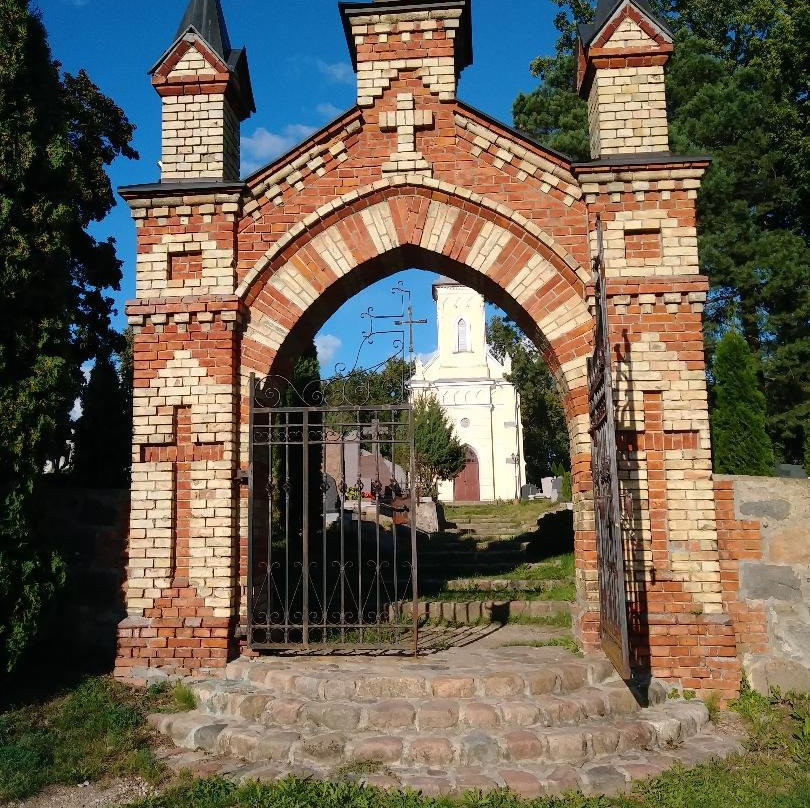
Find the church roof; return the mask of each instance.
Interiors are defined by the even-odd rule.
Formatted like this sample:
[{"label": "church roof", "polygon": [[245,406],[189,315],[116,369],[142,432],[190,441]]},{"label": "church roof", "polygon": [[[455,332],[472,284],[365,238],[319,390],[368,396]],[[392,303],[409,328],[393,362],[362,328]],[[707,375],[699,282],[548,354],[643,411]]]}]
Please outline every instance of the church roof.
[{"label": "church roof", "polygon": [[586,48],[594,39],[617,10],[627,2],[632,3],[640,11],[671,37],[675,37],[672,30],[664,20],[656,14],[645,0],[599,0],[593,21],[589,24],[580,24],[577,28],[580,40]]}]

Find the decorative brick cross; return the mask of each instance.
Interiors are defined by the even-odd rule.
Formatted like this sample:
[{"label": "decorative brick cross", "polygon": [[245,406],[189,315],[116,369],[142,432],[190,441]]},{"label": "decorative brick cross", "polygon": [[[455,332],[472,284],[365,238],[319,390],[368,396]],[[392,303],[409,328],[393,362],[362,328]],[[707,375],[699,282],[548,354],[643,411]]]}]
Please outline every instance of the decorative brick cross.
[{"label": "decorative brick cross", "polygon": [[187,406],[176,406],[173,413],[173,443],[142,445],[141,462],[172,463],[172,508],[170,573],[174,586],[187,586],[190,557],[191,520],[192,513],[191,502],[192,491],[191,466],[193,462],[209,460],[213,461],[222,460],[224,453],[224,443],[193,443],[191,408]]},{"label": "decorative brick cross", "polygon": [[380,130],[384,132],[397,131],[398,145],[397,151],[391,155],[389,162],[383,164],[382,168],[383,174],[398,173],[425,173],[432,174],[432,168],[421,152],[416,151],[416,131],[420,129],[431,129],[435,124],[433,112],[429,110],[416,110],[414,96],[410,93],[397,94],[397,111],[380,112]]},{"label": "decorative brick cross", "polygon": [[644,392],[644,431],[624,430],[617,431],[617,448],[619,452],[646,452],[648,496],[648,509],[651,538],[651,549],[655,568],[661,573],[668,568],[669,551],[667,527],[667,514],[669,507],[667,500],[667,481],[665,452],[679,450],[695,450],[699,448],[699,433],[692,431],[665,431],[663,419],[663,397],[659,391]]}]

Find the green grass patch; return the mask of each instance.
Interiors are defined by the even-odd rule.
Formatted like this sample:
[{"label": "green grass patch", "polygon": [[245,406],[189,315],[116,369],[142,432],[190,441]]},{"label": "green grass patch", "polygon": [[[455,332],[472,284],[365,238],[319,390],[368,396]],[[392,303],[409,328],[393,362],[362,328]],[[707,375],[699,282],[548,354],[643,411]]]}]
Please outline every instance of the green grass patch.
[{"label": "green grass patch", "polygon": [[575,573],[574,553],[566,553],[561,555],[552,557],[540,563],[528,563],[522,564],[507,572],[493,577],[509,580],[528,580],[532,581],[541,580],[556,580],[573,582]]},{"label": "green grass patch", "polygon": [[502,519],[506,522],[523,521],[533,520],[554,507],[549,501],[540,500],[514,502],[512,501],[470,505],[445,505],[445,515],[448,520],[454,522],[460,519],[473,519],[479,517],[484,517],[496,519]]},{"label": "green grass patch", "polygon": [[151,731],[146,722],[147,714],[154,712],[178,712],[189,709],[188,695],[194,696],[183,686],[160,685],[143,692],[120,684],[107,677],[87,679],[72,691],[41,704],[31,704],[0,713],[0,802],[28,797],[48,786],[58,784],[70,785],[117,776],[137,775],[155,783],[164,776],[163,767],[155,759],[150,747]]},{"label": "green grass patch", "polygon": [[531,616],[516,614],[507,615],[505,621],[499,619],[491,620],[489,618],[461,623],[438,619],[429,619],[421,623],[419,627],[445,628],[483,627],[495,624],[504,625],[541,626],[559,628],[570,628],[572,624],[572,618],[569,612],[559,612],[553,615],[543,616]]}]

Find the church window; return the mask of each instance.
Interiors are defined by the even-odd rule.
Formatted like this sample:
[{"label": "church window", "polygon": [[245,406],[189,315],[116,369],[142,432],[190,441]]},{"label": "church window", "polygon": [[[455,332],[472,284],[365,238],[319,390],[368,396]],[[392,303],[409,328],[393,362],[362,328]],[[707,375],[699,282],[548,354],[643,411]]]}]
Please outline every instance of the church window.
[{"label": "church window", "polygon": [[462,317],[457,324],[456,352],[467,352],[471,351],[468,325]]}]

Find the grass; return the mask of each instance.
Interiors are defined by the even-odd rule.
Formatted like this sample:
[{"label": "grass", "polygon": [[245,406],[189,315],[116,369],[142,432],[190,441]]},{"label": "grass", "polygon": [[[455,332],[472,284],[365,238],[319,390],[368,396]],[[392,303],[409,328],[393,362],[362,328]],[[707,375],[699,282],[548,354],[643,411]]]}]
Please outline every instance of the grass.
[{"label": "grass", "polygon": [[484,503],[473,505],[445,505],[445,514],[447,519],[451,521],[468,518],[483,517],[502,518],[506,521],[515,521],[535,518],[554,507],[549,501],[539,500],[514,502],[510,500],[493,503]]},{"label": "grass", "polygon": [[552,557],[540,563],[524,563],[507,572],[493,577],[508,580],[528,580],[532,581],[543,580],[551,580],[572,581],[575,573],[575,564],[573,552]]},{"label": "grass", "polygon": [[40,704],[33,703],[0,713],[0,802],[28,797],[51,785],[61,784],[70,785],[117,776],[140,776],[152,782],[160,781],[164,774],[163,768],[156,760],[151,749],[151,731],[145,717],[152,712],[179,712],[192,708],[193,696],[187,687],[162,685],[143,692],[121,685],[106,677],[86,679],[72,691]]},{"label": "grass", "polygon": [[437,619],[424,621],[419,626],[445,628],[459,628],[488,626],[494,624],[509,625],[540,626],[560,628],[570,628],[572,624],[572,618],[569,612],[560,612],[547,616],[507,615],[505,621],[484,619],[462,623]]},{"label": "grass", "polygon": [[677,768],[659,777],[637,785],[631,794],[612,797],[585,797],[581,795],[525,800],[505,791],[484,795],[473,793],[459,797],[426,798],[414,793],[382,792],[351,782],[323,782],[289,779],[278,783],[237,785],[218,778],[183,781],[163,794],[134,803],[130,808],[806,808],[810,803],[810,696],[766,699],[746,691],[735,708],[753,734],[747,752],[723,762],[713,761],[690,770]]}]

